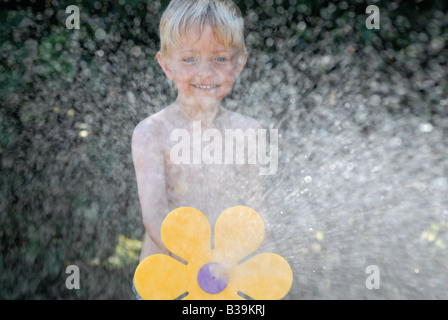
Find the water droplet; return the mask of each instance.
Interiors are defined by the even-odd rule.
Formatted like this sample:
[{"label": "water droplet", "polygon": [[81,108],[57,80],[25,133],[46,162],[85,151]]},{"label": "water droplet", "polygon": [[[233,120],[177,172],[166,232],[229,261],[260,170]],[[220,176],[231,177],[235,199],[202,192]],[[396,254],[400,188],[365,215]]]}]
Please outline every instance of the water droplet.
[{"label": "water droplet", "polygon": [[272,38],[268,38],[266,41],[266,46],[268,47],[272,47],[274,44],[274,40]]},{"label": "water droplet", "polygon": [[79,132],[79,136],[83,138],[86,138],[89,134],[90,133],[86,130],[82,130]]},{"label": "water droplet", "polygon": [[325,55],[322,59],[322,64],[326,65],[330,63],[331,61],[331,57],[327,55],[326,57]]},{"label": "water droplet", "polygon": [[397,137],[395,137],[391,139],[390,140],[389,142],[390,146],[395,147],[397,147],[401,145],[402,144],[402,140],[399,138]]},{"label": "water droplet", "polygon": [[318,241],[322,241],[324,238],[324,233],[321,231],[317,231],[316,234],[316,238]]},{"label": "water droplet", "polygon": [[428,50],[430,54],[434,54],[433,55],[438,53],[443,49],[445,44],[445,40],[441,37],[436,37],[430,41]]},{"label": "water droplet", "polygon": [[95,31],[95,38],[99,40],[104,40],[106,37],[106,32],[102,29],[100,28]]},{"label": "water droplet", "polygon": [[429,123],[423,123],[419,125],[419,131],[425,133],[427,133],[432,132],[433,128],[433,126]]},{"label": "water droplet", "polygon": [[300,31],[304,31],[307,27],[306,23],[304,21],[300,21],[297,25],[297,29]]},{"label": "water droplet", "polygon": [[128,101],[132,104],[134,104],[136,100],[134,94],[130,91],[128,91],[127,94]]},{"label": "water droplet", "polygon": [[369,104],[371,104],[371,105],[376,107],[380,105],[382,100],[380,96],[376,94],[372,95],[369,99]]},{"label": "water droplet", "polygon": [[136,57],[139,57],[140,56],[142,52],[140,46],[133,46],[131,49],[131,54]]}]

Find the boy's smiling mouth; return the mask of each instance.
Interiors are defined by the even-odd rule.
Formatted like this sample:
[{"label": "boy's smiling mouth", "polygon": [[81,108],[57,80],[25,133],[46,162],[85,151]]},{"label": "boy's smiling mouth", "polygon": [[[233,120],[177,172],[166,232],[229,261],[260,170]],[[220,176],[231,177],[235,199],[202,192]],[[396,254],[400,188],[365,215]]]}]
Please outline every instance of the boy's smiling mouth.
[{"label": "boy's smiling mouth", "polygon": [[198,85],[194,84],[192,85],[196,88],[203,89],[214,89],[218,87],[218,85]]}]

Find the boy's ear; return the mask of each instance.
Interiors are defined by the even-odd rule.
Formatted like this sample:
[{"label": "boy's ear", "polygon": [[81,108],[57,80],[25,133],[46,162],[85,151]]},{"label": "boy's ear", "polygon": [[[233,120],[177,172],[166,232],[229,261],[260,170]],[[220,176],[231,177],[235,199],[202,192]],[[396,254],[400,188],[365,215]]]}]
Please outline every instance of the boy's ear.
[{"label": "boy's ear", "polygon": [[173,80],[172,70],[171,69],[168,62],[168,59],[162,55],[163,54],[159,51],[157,54],[157,59],[159,64],[163,70],[169,80]]}]

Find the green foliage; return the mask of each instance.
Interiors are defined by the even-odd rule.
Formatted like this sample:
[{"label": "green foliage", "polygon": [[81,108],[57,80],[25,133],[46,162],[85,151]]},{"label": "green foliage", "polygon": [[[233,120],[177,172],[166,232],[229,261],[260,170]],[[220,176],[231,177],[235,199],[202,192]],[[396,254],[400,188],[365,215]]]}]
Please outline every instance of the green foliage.
[{"label": "green foliage", "polygon": [[120,235],[117,246],[116,247],[115,252],[113,256],[109,257],[105,264],[117,267],[130,266],[134,266],[138,264],[143,242],[139,240],[133,239],[128,238],[122,235]]}]

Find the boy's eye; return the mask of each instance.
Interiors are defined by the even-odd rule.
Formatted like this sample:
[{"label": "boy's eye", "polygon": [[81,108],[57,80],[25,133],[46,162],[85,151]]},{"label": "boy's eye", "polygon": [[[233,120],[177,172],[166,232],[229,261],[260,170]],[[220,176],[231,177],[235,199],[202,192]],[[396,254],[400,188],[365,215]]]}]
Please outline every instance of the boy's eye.
[{"label": "boy's eye", "polygon": [[196,61],[197,60],[193,57],[188,57],[184,59],[183,58],[183,62],[191,63]]},{"label": "boy's eye", "polygon": [[216,58],[216,61],[221,62],[225,62],[229,61],[229,59],[225,57],[220,57]]}]

